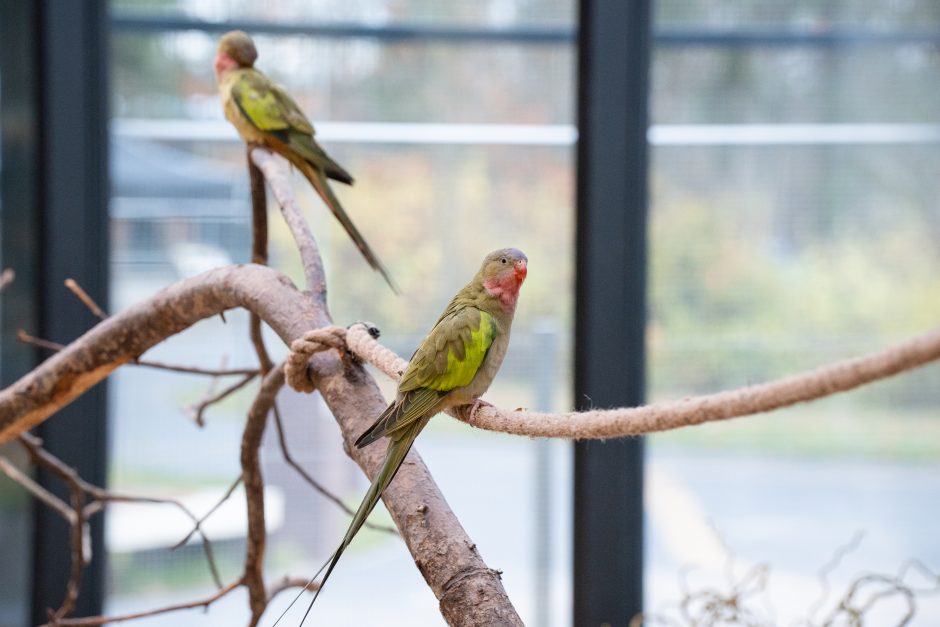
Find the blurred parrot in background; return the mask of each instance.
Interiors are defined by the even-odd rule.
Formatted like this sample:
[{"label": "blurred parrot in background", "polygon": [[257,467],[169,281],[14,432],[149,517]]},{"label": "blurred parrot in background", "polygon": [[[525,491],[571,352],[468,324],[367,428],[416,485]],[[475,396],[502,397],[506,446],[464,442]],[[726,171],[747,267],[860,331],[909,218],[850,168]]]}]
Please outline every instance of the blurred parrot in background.
[{"label": "blurred parrot in background", "polygon": [[253,67],[258,54],[252,39],[245,32],[236,30],[226,33],[220,40],[214,66],[226,118],[233,124],[244,141],[250,144],[264,145],[285,158],[303,173],[352,239],[372,268],[380,272],[394,292],[398,290],[386,269],[366,242],[334,194],[328,182],[328,178],[348,184],[354,183],[351,175],[327,155],[314,139],[314,128],[287,91]]},{"label": "blurred parrot in background", "polygon": [[385,436],[389,438],[386,458],[354,516],[341,543],[324,566],[326,572],[302,620],[302,624],[338,561],[364,523],[398,470],[417,436],[435,414],[456,406],[470,403],[479,404],[478,398],[490,387],[507,351],[512,323],[520,288],[527,275],[527,257],[518,249],[508,248],[495,251],[486,256],[479,270],[470,282],[457,293],[413,355],[399,382],[397,396],[371,427],[358,438],[355,445],[361,449]]}]

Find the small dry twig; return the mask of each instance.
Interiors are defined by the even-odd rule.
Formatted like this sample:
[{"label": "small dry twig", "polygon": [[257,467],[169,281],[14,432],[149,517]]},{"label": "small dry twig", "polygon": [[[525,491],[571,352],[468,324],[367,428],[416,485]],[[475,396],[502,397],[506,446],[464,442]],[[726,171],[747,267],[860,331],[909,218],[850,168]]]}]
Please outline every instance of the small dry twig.
[{"label": "small dry twig", "polygon": [[186,544],[194,534],[201,531],[201,527],[211,515],[215,513],[232,495],[237,487],[242,481],[242,477],[238,476],[233,482],[218,501],[202,516],[195,520],[193,527],[181,540],[171,547],[171,550],[175,550]]},{"label": "small dry twig", "polygon": [[189,407],[190,418],[200,427],[205,427],[204,412],[213,405],[220,402],[229,396],[233,394],[252,381],[258,375],[258,371],[253,371],[245,375],[234,383],[227,387],[217,393],[213,391],[216,379],[214,378],[211,384],[206,397],[196,404]]},{"label": "small dry twig", "polygon": [[64,285],[90,310],[92,314],[102,320],[106,320],[108,316],[104,311],[73,278],[68,278],[64,281]]},{"label": "small dry twig", "polygon": [[138,619],[188,609],[202,608],[207,609],[213,603],[242,585],[243,581],[239,579],[223,587],[219,591],[204,599],[171,605],[147,611],[111,616],[100,616],[66,619],[60,619],[42,626],[47,627],[65,626],[74,627],[89,627]]},{"label": "small dry twig", "polygon": [[[80,491],[94,500],[82,507],[81,514],[72,508],[66,519],[74,526],[78,524],[82,518],[86,519],[101,511],[106,503],[125,502],[173,505],[193,521],[200,535],[207,563],[214,581],[218,587],[222,586],[213,553],[211,542],[200,527],[200,522],[186,506],[176,499],[157,497],[151,497],[117,494],[85,481],[77,472],[43,447],[40,439],[28,433],[19,437],[20,444],[25,448],[33,462],[47,468],[74,491]],[[86,533],[83,544],[90,545],[88,538]],[[61,509],[50,503],[61,515]],[[90,546],[84,552],[90,557]]]},{"label": "small dry twig", "polygon": [[314,592],[319,589],[319,582],[313,581],[303,577],[294,577],[284,576],[280,581],[272,585],[268,592],[268,596],[269,602],[280,593],[293,588],[303,588],[307,591]]},{"label": "small dry twig", "polygon": [[[129,365],[164,370],[174,372],[210,376],[214,377],[255,375],[259,374],[259,369],[247,368],[224,369],[226,368],[215,369],[192,366],[172,364],[153,360],[139,359],[129,362]],[[17,333],[17,338],[20,342],[55,352],[60,351],[66,347],[61,344],[30,335],[24,330],[20,329]]]},{"label": "small dry twig", "polygon": [[0,292],[4,291],[8,286],[14,282],[15,278],[15,271],[11,268],[5,268],[0,275]]},{"label": "small dry twig", "polygon": [[[285,462],[293,468],[308,484],[325,498],[336,505],[350,516],[355,516],[355,510],[345,504],[341,499],[312,477],[292,456],[289,450],[285,431],[278,407],[276,402],[273,406],[273,414],[278,437],[279,446]],[[393,527],[366,521],[363,526],[376,530],[389,533],[395,535],[399,535],[397,530]]]}]

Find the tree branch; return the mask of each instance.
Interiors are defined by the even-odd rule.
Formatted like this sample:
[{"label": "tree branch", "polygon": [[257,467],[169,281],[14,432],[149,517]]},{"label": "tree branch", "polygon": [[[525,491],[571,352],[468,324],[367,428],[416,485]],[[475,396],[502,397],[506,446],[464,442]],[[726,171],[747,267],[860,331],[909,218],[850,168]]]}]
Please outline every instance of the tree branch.
[{"label": "tree branch", "polygon": [[[331,325],[329,316],[316,300],[301,294],[285,276],[268,268],[251,264],[212,270],[169,287],[137,305],[109,317],[0,393],[0,444],[38,424],[121,365],[132,361],[152,346],[200,320],[238,306],[256,312],[288,345],[312,329]],[[452,625],[521,625],[495,571],[488,570],[416,452],[412,452],[383,498],[425,579],[440,602],[442,613]],[[369,477],[374,476],[384,459],[377,446],[353,450],[352,442],[386,406],[374,381],[360,366],[331,350],[313,356],[309,371],[325,401],[340,425],[348,448]]]},{"label": "tree branch", "polygon": [[61,626],[88,627],[138,619],[186,609],[192,609],[201,607],[205,609],[214,602],[223,597],[243,584],[240,579],[229,584],[214,594],[204,599],[162,607],[157,609],[141,612],[110,616],[101,616],[66,619],[60,619],[52,623],[41,626],[43,627],[56,627]]},{"label": "tree branch", "polygon": [[243,307],[259,314],[287,343],[315,326],[314,306],[282,274],[268,268],[249,264],[215,269],[173,285],[136,305],[103,321],[0,393],[0,445],[38,424],[120,366],[133,361],[149,348],[200,320],[235,307]]},{"label": "tree branch", "polygon": [[[450,625],[522,626],[521,622],[502,585],[497,572],[486,567],[472,542],[447,504],[416,450],[412,449],[395,479],[383,495],[383,499],[426,581],[438,599],[442,614]],[[310,358],[307,370],[314,387],[319,391],[341,427],[347,452],[371,480],[384,462],[384,452],[377,447],[355,448],[354,441],[385,408],[385,403],[374,380],[357,364],[343,357],[346,351],[322,350]],[[315,327],[325,329],[333,324],[326,303],[325,274],[315,239],[297,209],[283,162],[263,149],[251,150],[252,159],[262,171],[279,203],[300,252],[315,314]]]},{"label": "tree branch", "polygon": [[253,371],[222,390],[217,392],[212,391],[212,385],[206,397],[196,404],[190,407],[190,413],[193,420],[199,427],[205,426],[204,412],[212,405],[220,402],[240,389],[252,381],[258,373],[258,371]]},{"label": "tree branch", "polygon": [[[257,375],[260,370],[251,368],[215,369],[166,363],[153,360],[138,359],[128,364],[134,366],[153,368],[167,371],[216,377],[242,375]],[[40,338],[31,335],[21,328],[17,333],[17,341],[55,352],[62,350],[65,345]]]},{"label": "tree branch", "polygon": [[[333,503],[351,517],[355,515],[355,510],[345,504],[342,500],[313,478],[292,456],[288,447],[286,434],[276,401],[272,408],[279,444],[285,462],[289,465],[315,490],[328,500]],[[395,528],[366,521],[363,526],[379,531],[399,535]]]},{"label": "tree branch", "polygon": [[248,528],[247,546],[245,556],[244,584],[249,588],[249,602],[251,610],[250,627],[255,627],[267,606],[268,598],[263,576],[264,556],[266,537],[266,529],[264,513],[264,485],[261,471],[259,451],[267,420],[267,416],[274,404],[277,395],[284,383],[284,371],[282,366],[271,370],[264,378],[260,389],[249,411],[243,434],[240,457],[246,497]]},{"label": "tree branch", "polygon": [[0,455],[0,470],[9,478],[23,487],[35,497],[56,512],[67,522],[71,525],[74,521],[76,517],[72,509],[63,501],[40,485],[10,462],[6,457]]},{"label": "tree branch", "polygon": [[[246,158],[249,175],[252,210],[252,263],[263,265],[268,265],[268,223],[267,206],[263,175],[251,160],[252,148],[249,144],[246,148]],[[264,344],[260,317],[252,311],[250,318],[249,335],[259,361],[262,378],[273,367],[273,363]]]},{"label": "tree branch", "polygon": [[102,320],[108,317],[104,311],[73,278],[68,278],[64,281],[64,285],[90,310],[92,314]]},{"label": "tree branch", "polygon": [[[281,157],[276,156],[263,147],[254,147],[249,149],[250,161],[260,169],[279,205],[283,216],[293,236],[299,251],[304,269],[307,288],[311,291],[313,299],[324,307],[326,306],[326,282],[322,261],[316,241],[294,198],[285,162]],[[329,315],[327,309],[323,310]]]},{"label": "tree branch", "polygon": [[[287,345],[310,330],[332,325],[325,300],[326,288],[322,262],[314,239],[296,207],[283,164],[257,148],[250,154],[266,175],[301,252],[310,293],[300,293],[285,275],[256,264],[219,268],[179,282],[128,309],[107,318],[0,393],[0,445],[39,424],[123,364],[135,362],[149,348],[197,322],[236,307],[245,308],[269,325]],[[495,572],[487,568],[414,449],[383,498],[417,564],[440,603],[441,612],[451,625],[522,625]],[[371,478],[380,468],[384,456],[377,446],[361,451],[351,446],[354,439],[386,406],[374,380],[342,350],[327,350],[312,357],[307,371],[342,429],[348,452]],[[92,625],[128,620],[176,609],[206,605],[244,582],[240,579],[207,600],[118,617],[98,617],[70,620],[61,624]]]},{"label": "tree branch", "polygon": [[5,268],[0,275],[0,293],[2,293],[8,286],[14,282],[15,278],[15,274],[14,270],[10,268]]}]

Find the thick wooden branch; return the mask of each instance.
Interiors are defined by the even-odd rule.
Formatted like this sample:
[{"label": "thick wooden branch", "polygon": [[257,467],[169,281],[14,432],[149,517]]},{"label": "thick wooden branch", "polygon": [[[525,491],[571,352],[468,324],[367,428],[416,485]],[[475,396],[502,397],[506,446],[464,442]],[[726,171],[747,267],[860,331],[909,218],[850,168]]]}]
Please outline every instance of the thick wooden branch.
[{"label": "thick wooden branch", "polygon": [[[0,444],[40,423],[121,365],[137,358],[149,348],[201,320],[237,306],[256,313],[288,344],[313,328],[331,325],[330,318],[316,301],[298,291],[285,276],[266,267],[250,264],[216,269],[175,284],[140,303],[105,320],[0,393]],[[450,508],[416,451],[412,452],[383,498],[418,566],[439,602],[442,613],[451,625],[521,625],[496,572],[488,568]],[[378,471],[384,455],[379,446],[356,450],[351,443],[386,406],[374,380],[360,366],[331,349],[313,356],[309,371],[325,401],[339,423],[351,455],[370,478]]]},{"label": "thick wooden branch", "polygon": [[314,305],[300,293],[288,279],[276,271],[260,266],[250,264],[216,269],[182,281],[159,292],[151,298],[105,320],[0,393],[0,445],[41,422],[121,365],[133,361],[150,348],[167,338],[182,331],[198,321],[235,307],[242,307],[259,314],[287,343],[315,326]]},{"label": "thick wooden branch", "polygon": [[[450,509],[416,450],[412,449],[395,479],[383,495],[383,499],[426,581],[438,599],[442,614],[451,626],[522,626],[521,621],[504,590],[497,571],[488,568],[476,551],[476,547]],[[382,466],[385,452],[379,447],[355,448],[354,441],[384,409],[386,405],[373,379],[354,360],[338,358],[335,350],[318,352],[310,358],[308,371],[315,387],[319,390],[341,427],[346,450],[371,480]],[[261,169],[279,204],[300,252],[311,299],[315,304],[315,327],[320,328],[331,327],[332,323],[326,304],[325,274],[316,241],[296,207],[284,162],[263,149],[251,150],[252,161]]]}]

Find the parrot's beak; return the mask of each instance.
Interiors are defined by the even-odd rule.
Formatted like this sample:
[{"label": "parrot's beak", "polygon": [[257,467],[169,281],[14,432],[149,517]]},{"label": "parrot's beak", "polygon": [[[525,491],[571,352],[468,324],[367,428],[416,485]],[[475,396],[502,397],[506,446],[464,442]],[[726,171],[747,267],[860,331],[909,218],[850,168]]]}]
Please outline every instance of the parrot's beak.
[{"label": "parrot's beak", "polygon": [[527,275],[527,262],[524,260],[518,260],[515,265],[515,273],[517,280],[521,282],[521,281],[525,279]]}]

